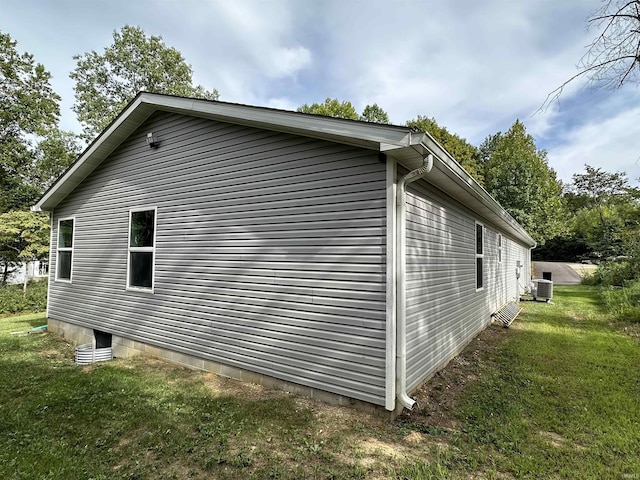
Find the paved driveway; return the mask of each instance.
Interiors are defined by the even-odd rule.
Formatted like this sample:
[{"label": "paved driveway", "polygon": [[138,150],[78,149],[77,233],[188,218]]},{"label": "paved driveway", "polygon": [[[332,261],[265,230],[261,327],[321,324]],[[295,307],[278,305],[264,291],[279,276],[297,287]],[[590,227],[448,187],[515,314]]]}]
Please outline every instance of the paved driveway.
[{"label": "paved driveway", "polygon": [[536,261],[534,264],[534,279],[543,279],[543,272],[551,272],[552,276],[551,280],[557,285],[575,285],[581,283],[581,277],[569,264],[560,262],[540,262]]}]

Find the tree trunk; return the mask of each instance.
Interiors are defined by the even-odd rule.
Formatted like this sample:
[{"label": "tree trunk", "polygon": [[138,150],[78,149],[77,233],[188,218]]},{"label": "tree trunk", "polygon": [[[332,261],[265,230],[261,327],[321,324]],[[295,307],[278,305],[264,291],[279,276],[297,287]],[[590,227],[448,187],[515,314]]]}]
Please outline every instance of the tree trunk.
[{"label": "tree trunk", "polygon": [[27,296],[26,295],[27,287],[28,283],[29,271],[29,264],[30,266],[31,262],[25,262],[25,270],[23,286],[23,297]]},{"label": "tree trunk", "polygon": [[3,263],[3,267],[1,284],[0,286],[5,286],[7,282],[7,280],[9,273],[9,267],[7,263]]}]

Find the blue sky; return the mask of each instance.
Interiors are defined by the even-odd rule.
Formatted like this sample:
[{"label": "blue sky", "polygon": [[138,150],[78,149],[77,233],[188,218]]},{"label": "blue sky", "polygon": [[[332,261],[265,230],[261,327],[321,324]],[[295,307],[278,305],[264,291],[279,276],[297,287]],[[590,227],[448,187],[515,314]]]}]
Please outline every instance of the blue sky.
[{"label": "blue sky", "polygon": [[360,112],[367,104],[376,103],[388,112],[393,123],[400,124],[419,115],[431,117],[477,146],[490,134],[508,129],[517,117],[524,122],[539,147],[548,150],[550,164],[565,183],[586,164],[612,171],[625,171],[635,185],[640,174],[640,87],[632,85],[613,92],[588,88],[582,80],[571,84],[557,102],[536,113],[548,94],[577,72],[576,65],[597,31],[585,31],[585,20],[600,4],[600,0],[448,0],[153,0],[0,0],[0,28],[18,42],[19,51],[28,51],[53,74],[53,87],[62,98],[61,128],[80,131],[73,112],[73,84],[67,75],[76,67],[72,56],[92,50],[100,52],[112,42],[112,33],[126,24],[141,26],[148,35],[161,35],[167,45],[178,48],[193,69],[195,82],[220,91],[220,100],[295,110],[302,103],[322,102],[327,96],[351,101]]}]

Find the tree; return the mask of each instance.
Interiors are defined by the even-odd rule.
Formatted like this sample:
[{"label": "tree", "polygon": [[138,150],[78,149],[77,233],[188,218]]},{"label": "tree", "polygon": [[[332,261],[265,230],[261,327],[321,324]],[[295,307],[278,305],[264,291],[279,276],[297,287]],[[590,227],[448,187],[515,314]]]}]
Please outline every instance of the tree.
[{"label": "tree", "polygon": [[337,99],[326,98],[324,103],[314,103],[310,105],[305,104],[297,108],[297,112],[307,113],[331,117],[355,120],[359,120],[360,117],[351,102],[347,101],[343,101],[341,102]]},{"label": "tree", "polygon": [[103,130],[138,92],[144,91],[217,100],[218,96],[217,90],[208,91],[201,85],[193,86],[192,70],[179,51],[164,44],[161,36],[147,37],[142,28],[126,25],[118,32],[113,33],[113,44],[105,48],[102,55],[94,51],[74,56],[78,67],[69,75],[75,82],[75,103],[73,107],[83,127],[85,139],[91,139]]},{"label": "tree", "polygon": [[624,172],[609,173],[600,169],[585,165],[585,172],[574,174],[567,193],[570,197],[576,211],[573,223],[575,231],[585,237],[592,250],[606,257],[620,254],[623,232],[630,223],[637,229],[638,223],[632,222],[633,212],[628,207],[637,203],[634,193]]},{"label": "tree", "polygon": [[388,114],[380,107],[376,104],[371,105],[367,105],[364,109],[360,118],[361,120],[373,123],[389,124],[390,120]]},{"label": "tree", "polygon": [[603,5],[591,15],[587,22],[588,29],[596,28],[599,32],[578,64],[579,72],[549,94],[543,106],[558,98],[567,85],[578,78],[586,76],[591,83],[597,86],[616,89],[627,83],[640,83],[640,0],[603,0]]},{"label": "tree", "polygon": [[484,181],[482,168],[479,162],[480,154],[478,149],[456,134],[452,134],[445,128],[437,124],[435,118],[424,117],[419,115],[415,120],[411,120],[406,123],[408,126],[428,133],[450,153],[454,159],[460,163],[463,167],[479,184],[483,185]]},{"label": "tree", "polygon": [[337,99],[326,98],[323,103],[314,103],[310,105],[305,104],[297,108],[298,113],[299,112],[345,119],[365,121],[372,123],[381,123],[386,124],[390,123],[388,114],[380,107],[376,104],[368,105],[364,108],[363,112],[360,116],[351,102],[347,101],[340,101]]},{"label": "tree", "polygon": [[16,42],[7,34],[0,32],[0,208],[0,212],[23,207],[30,204],[38,196],[38,188],[28,181],[34,161],[33,143],[40,137],[45,135],[56,126],[59,115],[59,96],[53,92],[50,84],[51,74],[45,70],[43,65],[35,63],[32,55],[18,52]]},{"label": "tree", "polygon": [[623,196],[629,192],[630,188],[629,182],[625,172],[621,172],[609,173],[597,168],[585,164],[585,173],[577,173],[572,175],[572,185],[569,190],[579,196],[583,197],[586,201],[587,206],[591,208],[596,208]]},{"label": "tree", "polygon": [[35,151],[35,158],[30,180],[39,187],[40,193],[49,188],[57,179],[77,158],[81,150],[77,135],[72,132],[67,132],[55,129],[49,132],[45,138],[39,143]]},{"label": "tree", "polygon": [[533,137],[527,133],[524,124],[517,120],[505,134],[500,134],[487,143],[486,160],[484,166],[485,188],[532,236],[540,244],[562,232],[564,212],[561,200],[562,184],[558,181],[554,170],[549,167],[545,151],[537,149]]},{"label": "tree", "polygon": [[49,223],[47,214],[23,211],[13,211],[0,214],[0,265],[2,265],[0,284],[5,286],[9,274],[20,264],[43,259],[47,257],[49,250]]},{"label": "tree", "polygon": [[573,174],[572,183],[564,186],[563,201],[567,217],[567,231],[561,236],[553,239],[545,244],[544,248],[535,250],[534,255],[541,259],[570,261],[587,257],[603,260],[620,256],[627,257],[627,273],[634,275],[640,271],[640,243],[637,239],[640,232],[640,190],[631,186],[624,172],[608,172],[585,164],[585,172]]},{"label": "tree", "polygon": [[498,132],[492,135],[488,135],[480,146],[479,149],[479,161],[483,169],[496,147],[498,141],[502,136],[502,132]]}]

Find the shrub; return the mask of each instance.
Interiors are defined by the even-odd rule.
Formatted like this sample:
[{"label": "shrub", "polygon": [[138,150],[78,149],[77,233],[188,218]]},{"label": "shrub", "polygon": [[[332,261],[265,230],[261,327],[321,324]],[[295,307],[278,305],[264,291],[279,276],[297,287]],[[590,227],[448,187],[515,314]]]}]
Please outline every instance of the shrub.
[{"label": "shrub", "polygon": [[22,285],[8,285],[0,288],[0,314],[11,314],[23,312],[41,312],[46,310],[46,306],[48,286],[47,281],[40,281],[36,282],[30,282],[25,296],[23,293]]},{"label": "shrub", "polygon": [[640,322],[640,281],[636,281],[623,288],[607,288],[602,290],[601,294],[607,310],[619,319],[634,322]]},{"label": "shrub", "polygon": [[591,285],[614,286],[623,286],[640,278],[640,274],[637,262],[625,261],[608,261],[600,264],[594,273],[583,282]]}]

